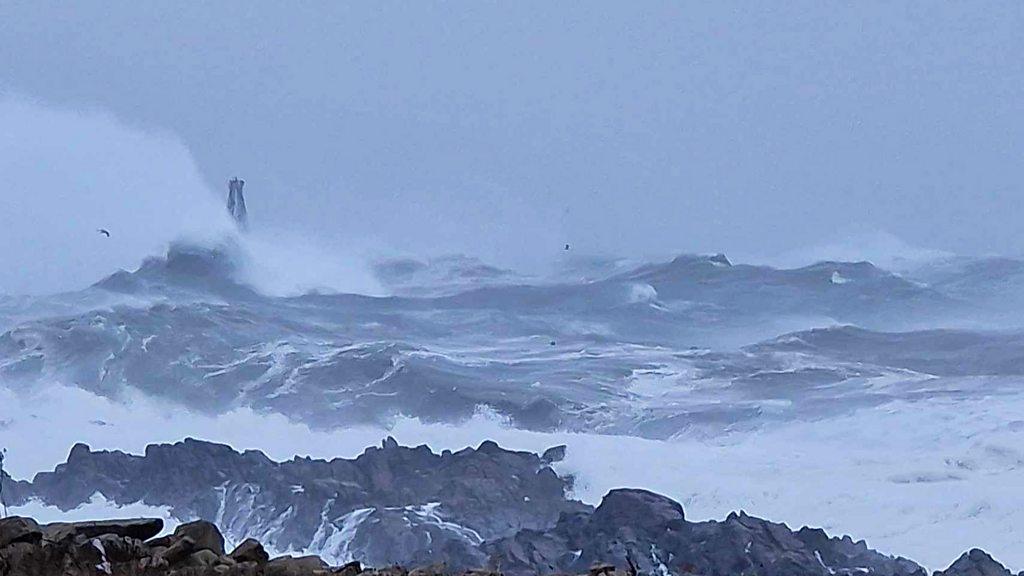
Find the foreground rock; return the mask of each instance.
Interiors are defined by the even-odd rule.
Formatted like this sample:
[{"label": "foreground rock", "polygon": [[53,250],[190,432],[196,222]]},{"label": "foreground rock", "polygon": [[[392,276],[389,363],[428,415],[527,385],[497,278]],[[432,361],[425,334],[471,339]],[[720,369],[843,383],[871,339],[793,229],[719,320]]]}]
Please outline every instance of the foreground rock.
[{"label": "foreground rock", "polygon": [[[437,454],[425,446],[408,449],[390,438],[354,459],[315,460],[304,457],[278,463],[255,451],[240,453],[227,446],[189,439],[175,444],[147,446],[144,456],[96,451],[81,443],[73,447],[66,463],[10,490],[12,506],[34,499],[67,511],[87,502],[97,493],[119,506],[138,502],[169,508],[177,519],[216,521],[226,540],[236,543],[254,537],[270,549],[307,551],[339,565],[355,558],[374,565],[427,565],[440,562],[460,566],[478,566],[487,562],[479,547],[483,542],[515,534],[522,529],[544,530],[554,525],[562,513],[587,511],[591,508],[567,497],[573,478],[557,476],[552,467],[565,453],[558,447],[542,455],[504,450],[493,442],[483,442],[478,448]],[[183,528],[199,547],[221,554],[224,543],[210,542],[200,525]]]},{"label": "foreground rock", "polygon": [[0,547],[5,547],[9,545],[21,543],[35,543],[41,540],[42,536],[42,531],[38,524],[31,518],[25,518],[15,517],[3,520],[0,524]]},{"label": "foreground rock", "polygon": [[[636,576],[640,574],[718,576],[752,574],[771,576],[882,574],[887,576],[924,575],[924,570],[909,561],[881,556],[848,539],[830,539],[820,531],[806,529],[793,533],[783,526],[743,515],[733,515],[724,523],[687,523],[680,505],[656,494],[635,490],[619,490],[611,492],[590,517],[565,516],[551,533],[521,533],[515,538],[490,545],[494,552],[489,569],[458,569],[439,563],[410,570],[404,567],[364,568],[358,560],[333,567],[317,556],[282,556],[271,559],[258,541],[248,539],[229,554],[215,550],[223,537],[212,523],[198,522],[180,527],[173,534],[145,541],[123,534],[162,523],[154,519],[141,519],[58,524],[40,527],[30,518],[13,517],[1,520],[0,571],[1,576],[80,576],[102,574],[122,576],[164,575],[173,576],[414,576],[526,574],[572,573],[593,576]],[[1010,572],[981,550],[971,550],[938,576],[1011,576]],[[58,531],[66,537],[50,541],[42,535]],[[582,546],[574,552],[566,553],[566,546]]]},{"label": "foreground rock", "polygon": [[[0,543],[0,573],[4,576],[46,576],[51,575],[76,576],[103,574],[125,576],[159,574],[189,576],[207,575],[294,576],[329,574],[332,569],[318,557],[295,558],[286,556],[271,560],[258,542],[246,541],[228,556],[224,552],[222,535],[213,524],[201,521],[180,526],[172,535],[147,540],[127,534],[149,534],[154,526],[157,533],[164,527],[160,519],[140,519],[56,524],[40,527],[30,518],[13,517],[0,520],[0,533],[5,537]],[[59,535],[53,540],[43,535]]]},{"label": "foreground rock", "polygon": [[70,523],[53,523],[46,526],[44,536],[47,540],[56,541],[71,537],[80,536],[87,538],[93,538],[102,535],[111,535],[146,540],[159,534],[163,527],[162,519],[134,519],[128,520],[94,521]]},{"label": "foreground rock", "polygon": [[[162,521],[144,519],[39,525],[27,518],[11,518],[0,523],[0,564],[5,574],[96,573],[123,574],[309,574],[334,570],[349,576],[361,573],[363,565],[417,567],[416,576],[483,569],[511,575],[612,573],[789,576],[926,576],[923,568],[910,560],[883,555],[848,537],[835,538],[818,529],[789,527],[736,512],[722,521],[689,522],[680,503],[645,490],[612,490],[596,508],[570,498],[571,478],[558,476],[552,467],[566,455],[563,446],[538,454],[508,451],[489,441],[474,449],[436,454],[425,447],[407,448],[390,439],[354,459],[316,460],[300,458],[278,464],[255,450],[239,453],[226,446],[192,440],[148,447],[144,456],[92,451],[85,445],[75,445],[65,465],[14,486],[15,504],[33,499],[65,509],[74,508],[98,494],[119,505],[137,503],[166,507],[183,523],[161,537]],[[1008,571],[981,551],[971,551],[938,576],[1010,576]],[[51,567],[66,566],[95,572],[50,572]],[[398,568],[381,569],[380,573],[404,573]],[[274,550],[292,554],[274,559]]]}]

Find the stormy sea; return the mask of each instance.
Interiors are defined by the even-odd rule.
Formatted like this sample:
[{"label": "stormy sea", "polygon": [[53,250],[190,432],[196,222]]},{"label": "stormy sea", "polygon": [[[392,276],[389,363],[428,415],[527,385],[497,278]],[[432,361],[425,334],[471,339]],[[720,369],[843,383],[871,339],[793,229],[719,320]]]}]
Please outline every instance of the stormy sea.
[{"label": "stormy sea", "polygon": [[[723,254],[687,255],[647,262],[570,253],[545,273],[520,273],[465,256],[381,259],[373,263],[374,295],[315,289],[286,294],[265,289],[254,274],[253,249],[237,234],[215,242],[177,242],[132,270],[115,271],[86,289],[52,295],[0,297],[0,432],[6,449],[10,512],[47,520],[155,515],[171,526],[200,517],[214,521],[232,542],[256,535],[276,551],[300,551],[339,561],[359,557],[416,562],[441,537],[469,546],[462,554],[471,565],[485,545],[515,529],[550,527],[560,513],[597,505],[614,488],[643,488],[679,501],[691,521],[723,519],[733,511],[865,540],[871,548],[939,569],[972,546],[981,546],[1011,565],[1024,565],[1024,393],[1024,331],[1021,319],[1024,260],[940,255],[890,262],[886,269],[867,261],[821,261],[794,267],[743,263]],[[490,503],[444,491],[445,479],[481,473],[474,454],[521,454],[488,460],[498,476]],[[365,471],[331,485],[328,463]],[[396,489],[384,495],[367,496],[363,473]],[[385,526],[409,531],[401,546],[382,539]],[[549,464],[554,485],[522,478]],[[174,482],[151,472],[156,465],[179,471]],[[392,458],[384,481],[374,461]],[[398,477],[405,473],[427,479],[404,486]]]}]

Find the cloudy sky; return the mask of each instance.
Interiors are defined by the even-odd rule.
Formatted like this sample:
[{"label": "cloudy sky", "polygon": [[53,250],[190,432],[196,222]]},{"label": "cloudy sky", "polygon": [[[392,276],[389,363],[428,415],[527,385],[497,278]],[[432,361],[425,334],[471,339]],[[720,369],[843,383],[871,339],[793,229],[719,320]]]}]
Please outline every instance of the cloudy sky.
[{"label": "cloudy sky", "polygon": [[[107,266],[128,264],[182,229],[219,227],[216,207],[231,175],[244,177],[254,227],[317,238],[327,245],[416,254],[460,251],[523,268],[555,257],[566,241],[581,251],[637,256],[692,251],[768,256],[841,241],[843,235],[886,232],[914,246],[966,253],[1024,253],[1024,6],[1017,2],[950,3],[914,2],[611,2],[281,3],[83,2],[71,4],[10,0],[0,3],[0,196],[4,268],[24,271],[0,285],[4,292],[74,287]],[[100,226],[114,229],[121,244],[101,244],[87,233]]]}]

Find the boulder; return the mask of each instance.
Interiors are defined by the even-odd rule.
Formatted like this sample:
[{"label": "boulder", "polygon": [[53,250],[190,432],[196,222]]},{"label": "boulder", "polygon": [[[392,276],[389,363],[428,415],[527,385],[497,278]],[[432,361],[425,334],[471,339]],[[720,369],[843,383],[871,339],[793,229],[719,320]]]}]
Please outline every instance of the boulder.
[{"label": "boulder", "polygon": [[670,498],[644,490],[634,489],[618,489],[608,492],[592,516],[592,522],[599,526],[611,528],[630,527],[639,530],[662,530],[666,527],[681,526],[685,519],[682,506]]},{"label": "boulder", "polygon": [[325,571],[330,568],[319,556],[304,556],[300,557],[282,556],[272,560],[265,565],[264,572],[265,576],[308,576],[316,571]]},{"label": "boulder", "polygon": [[186,561],[185,564],[189,566],[200,567],[211,567],[217,564],[221,557],[211,550],[207,549],[199,549],[191,554]]},{"label": "boulder", "polygon": [[94,547],[101,551],[107,561],[114,563],[128,562],[148,555],[147,550],[142,541],[134,538],[112,534],[103,534],[89,541]]},{"label": "boulder", "polygon": [[85,538],[95,538],[99,536],[109,534],[121,537],[127,537],[142,540],[147,540],[159,534],[163,527],[163,521],[158,518],[137,518],[135,519],[126,519],[67,523],[61,522],[48,524],[43,527],[45,538],[50,541],[60,541],[68,537],[79,535]]},{"label": "boulder", "polygon": [[199,550],[206,549],[215,553],[219,556],[225,555],[224,542],[224,538],[217,527],[212,523],[204,520],[199,520],[192,522],[180,525],[174,530],[174,537],[179,538],[189,537],[194,543],[194,549]]},{"label": "boulder", "polygon": [[338,576],[358,576],[363,570],[361,563],[358,561],[352,561],[334,570],[334,574]]},{"label": "boulder", "polygon": [[175,542],[177,538],[172,534],[168,534],[163,536],[162,536],[148,540],[146,544],[152,548],[161,547],[165,548],[171,546]]},{"label": "boulder", "polygon": [[945,570],[935,572],[935,576],[1012,576],[1011,572],[982,549],[972,549],[964,554]]},{"label": "boulder", "polygon": [[6,564],[4,571],[0,571],[0,574],[8,575],[37,574],[46,574],[50,566],[46,566],[49,559],[43,548],[36,543],[24,542],[15,542],[0,550],[0,565]]},{"label": "boulder", "polygon": [[33,519],[29,518],[14,516],[0,520],[0,548],[16,543],[37,543],[41,540],[43,532],[40,527]]},{"label": "boulder", "polygon": [[[269,560],[269,556],[261,544],[254,539],[250,538],[244,541],[240,544],[228,555],[237,562],[246,562],[251,561],[260,564],[266,564]],[[357,570],[354,574],[358,574],[361,570]]]},{"label": "boulder", "polygon": [[142,559],[139,564],[140,569],[144,572],[151,571],[160,571],[168,569],[168,564],[162,556],[158,555],[154,555]]},{"label": "boulder", "polygon": [[182,537],[177,540],[156,557],[161,559],[169,565],[174,565],[188,558],[195,549],[195,542],[191,537]]},{"label": "boulder", "polygon": [[146,545],[149,549],[149,555],[154,557],[163,555],[166,550],[167,550],[169,546],[161,545],[163,546],[154,546],[147,543]]},{"label": "boulder", "polygon": [[541,459],[546,464],[551,464],[563,461],[566,455],[567,447],[566,445],[559,445],[547,449],[543,453]]}]

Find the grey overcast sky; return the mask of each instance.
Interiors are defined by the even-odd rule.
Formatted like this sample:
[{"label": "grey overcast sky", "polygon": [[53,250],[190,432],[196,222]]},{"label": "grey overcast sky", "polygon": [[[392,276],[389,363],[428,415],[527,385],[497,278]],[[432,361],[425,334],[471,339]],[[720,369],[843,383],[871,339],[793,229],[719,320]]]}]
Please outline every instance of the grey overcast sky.
[{"label": "grey overcast sky", "polygon": [[[771,254],[826,243],[851,230],[888,231],[911,244],[966,253],[1024,252],[1024,5],[1019,2],[135,2],[49,2],[6,0],[0,4],[0,90],[56,110],[97,114],[128,129],[157,134],[186,148],[207,194],[221,194],[229,176],[244,177],[254,225],[418,253],[463,251],[519,267],[551,256],[567,241],[583,251],[638,255],[684,251]],[[42,186],[15,191],[42,197],[52,193]]]}]

